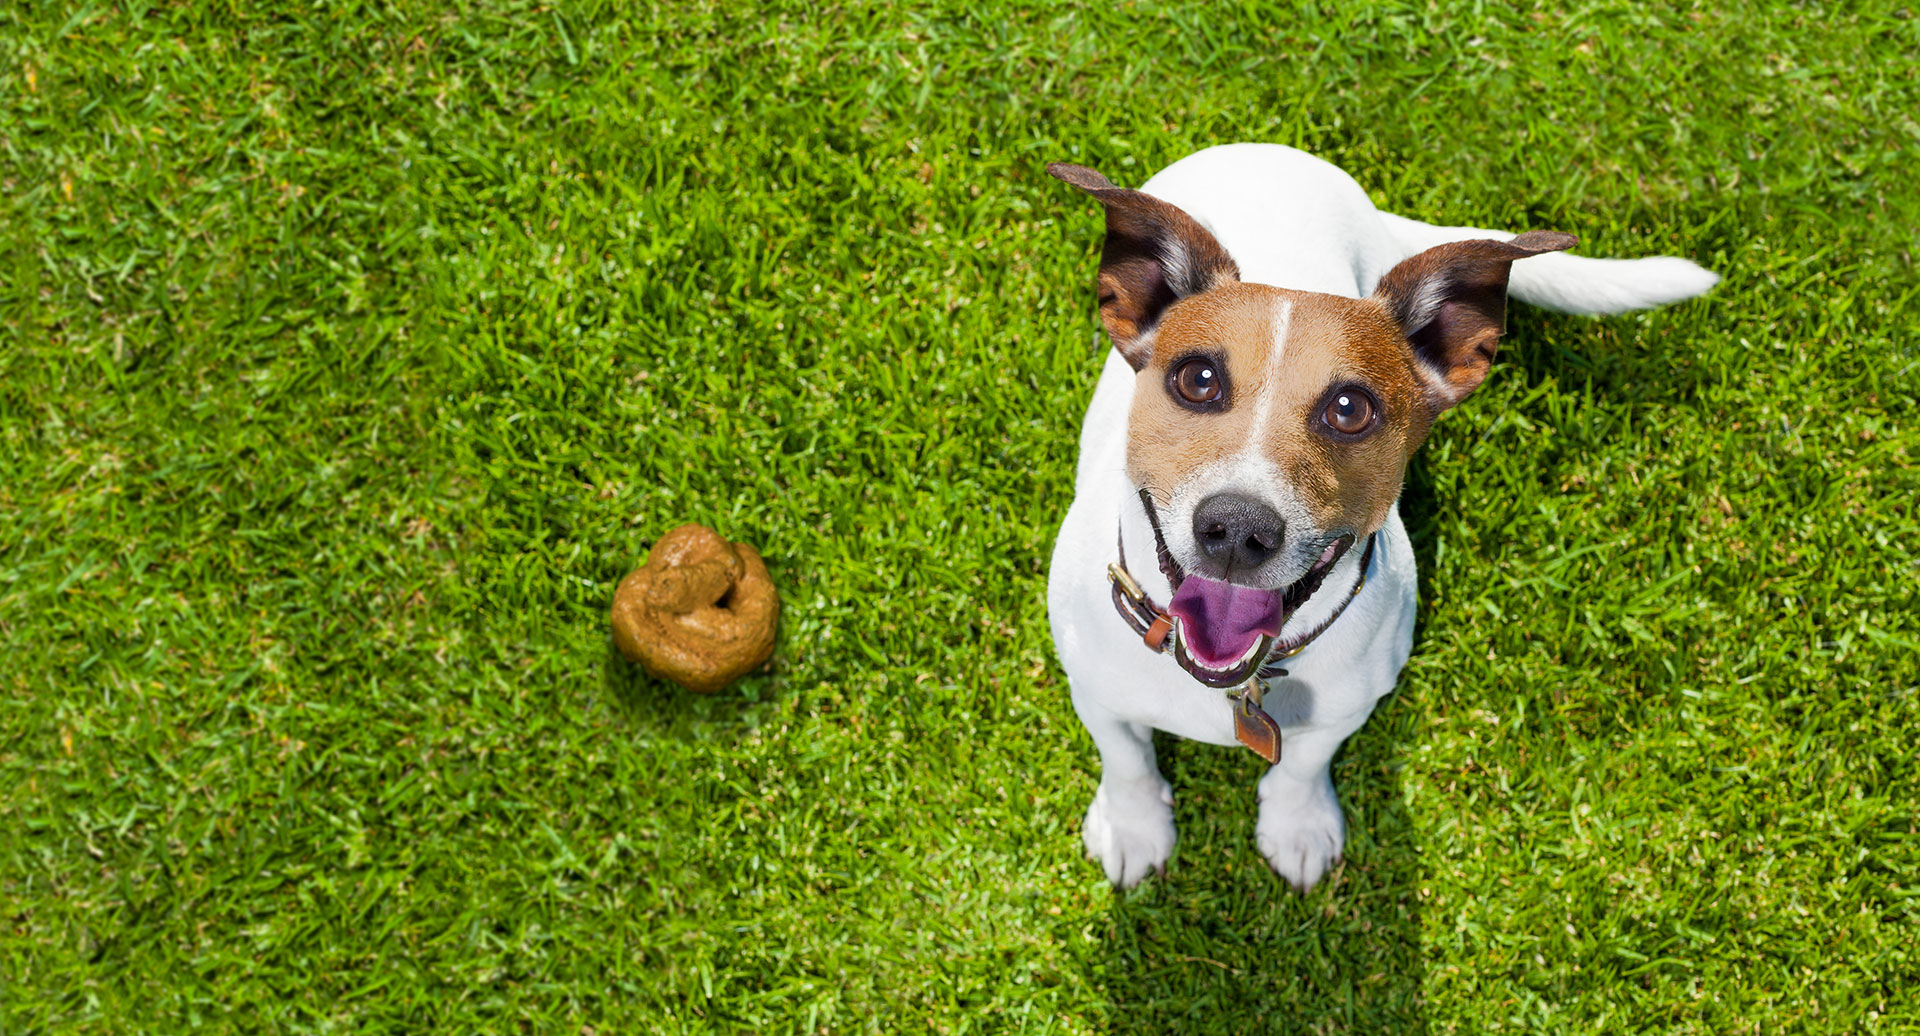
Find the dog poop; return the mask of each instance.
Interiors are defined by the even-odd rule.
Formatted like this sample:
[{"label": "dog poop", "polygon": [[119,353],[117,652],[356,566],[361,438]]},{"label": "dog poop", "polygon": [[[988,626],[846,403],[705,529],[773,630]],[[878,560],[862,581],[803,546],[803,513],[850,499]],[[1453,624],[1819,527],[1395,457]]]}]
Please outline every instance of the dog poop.
[{"label": "dog poop", "polygon": [[610,612],[615,643],[621,653],[653,674],[700,693],[712,693],[766,662],[772,653],[779,608],[777,594],[761,555],[751,545],[730,543],[705,526],[689,524],[675,528],[656,542],[646,563],[619,583]]}]

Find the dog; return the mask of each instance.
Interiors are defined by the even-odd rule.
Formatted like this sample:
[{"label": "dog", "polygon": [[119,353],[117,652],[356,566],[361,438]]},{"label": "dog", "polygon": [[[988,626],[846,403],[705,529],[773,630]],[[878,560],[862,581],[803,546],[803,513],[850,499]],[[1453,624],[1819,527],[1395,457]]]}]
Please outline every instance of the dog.
[{"label": "dog", "polygon": [[1680,257],[1609,260],[1570,256],[1571,235],[1435,226],[1379,211],[1356,181],[1333,165],[1284,145],[1232,144],[1196,152],[1128,191],[1088,168],[1056,162],[1049,174],[1091,195],[1104,208],[1106,231],[1098,277],[1099,315],[1112,345],[1082,426],[1075,492],[1052,554],[1048,593],[1051,627],[1076,710],[1100,753],[1101,777],[1083,823],[1085,849],[1119,888],[1164,871],[1176,839],[1171,788],[1157,768],[1152,730],[1216,745],[1247,745],[1271,764],[1258,784],[1257,847],[1274,870],[1301,892],[1313,887],[1341,857],[1346,825],[1328,767],[1336,751],[1392,689],[1411,651],[1416,608],[1416,560],[1397,508],[1406,466],[1439,414],[1463,401],[1486,377],[1505,324],[1507,295],[1559,312],[1606,314],[1666,304],[1706,293],[1719,277]]}]

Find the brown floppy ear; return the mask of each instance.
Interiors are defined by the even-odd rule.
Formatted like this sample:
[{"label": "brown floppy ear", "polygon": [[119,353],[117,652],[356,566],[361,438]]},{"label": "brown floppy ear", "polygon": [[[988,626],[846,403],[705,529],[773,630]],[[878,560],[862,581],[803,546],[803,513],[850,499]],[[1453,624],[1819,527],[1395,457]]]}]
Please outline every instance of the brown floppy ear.
[{"label": "brown floppy ear", "polygon": [[1107,230],[1098,282],[1101,317],[1115,346],[1137,371],[1146,365],[1150,354],[1151,333],[1166,308],[1178,299],[1238,280],[1240,271],[1213,235],[1180,208],[1141,192],[1119,188],[1091,168],[1056,162],[1047,167],[1049,174],[1092,195],[1105,209]]},{"label": "brown floppy ear", "polygon": [[1504,327],[1507,285],[1512,262],[1535,254],[1572,248],[1578,239],[1563,233],[1531,231],[1507,241],[1473,240],[1442,244],[1400,262],[1379,281],[1373,296],[1385,302],[1407,336],[1419,361],[1426,389],[1437,410],[1453,406],[1470,394],[1486,378]]}]

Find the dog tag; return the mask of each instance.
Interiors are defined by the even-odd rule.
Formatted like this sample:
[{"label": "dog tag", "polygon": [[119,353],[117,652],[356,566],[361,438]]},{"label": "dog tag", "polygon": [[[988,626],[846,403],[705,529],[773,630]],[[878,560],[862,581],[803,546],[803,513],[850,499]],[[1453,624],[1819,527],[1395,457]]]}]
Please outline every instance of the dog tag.
[{"label": "dog tag", "polygon": [[1274,718],[1262,709],[1260,702],[1264,694],[1264,687],[1256,678],[1232,696],[1236,739],[1272,765],[1280,762],[1282,741],[1281,730]]}]

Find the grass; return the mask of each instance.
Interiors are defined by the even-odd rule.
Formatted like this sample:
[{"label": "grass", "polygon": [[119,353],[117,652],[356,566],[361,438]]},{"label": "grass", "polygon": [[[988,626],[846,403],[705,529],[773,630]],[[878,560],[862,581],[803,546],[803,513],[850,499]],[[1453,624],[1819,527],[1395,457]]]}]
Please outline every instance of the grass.
[{"label": "grass", "polygon": [[[1920,1032],[1920,764],[1915,271],[1920,21],[1893,4],[1477,6],[1049,3],[1035,6],[525,5],[136,3],[12,6],[0,22],[0,1032],[237,1032]],[[1095,209],[1041,169],[1080,160],[1129,185],[1196,147],[1242,138],[1296,143],[1349,168],[1386,208],[1431,220],[1573,231],[1589,254],[1681,253],[1727,275],[1708,300],[1601,322],[1520,309],[1489,385],[1437,427],[1403,499],[1425,574],[1418,646],[1398,691],[1335,764],[1352,829],[1344,868],[1307,897],[1290,894],[1253,852],[1253,758],[1186,743],[1165,746],[1183,834],[1169,877],[1116,896],[1077,845],[1097,761],[1069,706],[1043,619],[1044,570],[1097,361]],[[697,698],[643,677],[613,654],[604,619],[611,589],[662,531],[694,519],[765,550],[787,605],[774,664],[723,695]]]}]

